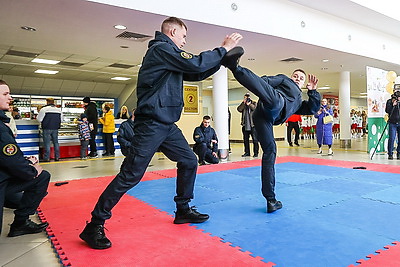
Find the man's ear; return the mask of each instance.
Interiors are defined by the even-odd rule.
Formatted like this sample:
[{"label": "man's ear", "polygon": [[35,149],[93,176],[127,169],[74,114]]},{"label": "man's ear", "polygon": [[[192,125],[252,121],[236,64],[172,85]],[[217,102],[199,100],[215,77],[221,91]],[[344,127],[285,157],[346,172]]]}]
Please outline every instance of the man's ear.
[{"label": "man's ear", "polygon": [[170,31],[171,36],[175,36],[176,34],[176,29],[174,26]]}]

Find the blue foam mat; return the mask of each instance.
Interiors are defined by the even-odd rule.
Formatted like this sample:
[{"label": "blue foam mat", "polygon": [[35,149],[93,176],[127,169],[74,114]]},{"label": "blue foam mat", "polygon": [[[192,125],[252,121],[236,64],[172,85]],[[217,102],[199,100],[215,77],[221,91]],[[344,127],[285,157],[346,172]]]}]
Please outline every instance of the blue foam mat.
[{"label": "blue foam mat", "polygon": [[[289,162],[276,165],[276,194],[283,203],[283,209],[271,214],[265,213],[266,203],[260,192],[260,167],[254,167],[199,174],[196,181],[195,199],[190,203],[199,207],[199,211],[210,214],[210,221],[195,226],[221,239],[263,258],[265,262],[272,262],[280,266],[345,266],[353,264],[396,240],[400,240],[400,231],[398,227],[400,216],[400,175],[366,170],[356,170],[344,168],[300,163]],[[175,177],[158,180],[142,182],[127,193],[173,215],[176,206],[173,200],[175,193]]]}]

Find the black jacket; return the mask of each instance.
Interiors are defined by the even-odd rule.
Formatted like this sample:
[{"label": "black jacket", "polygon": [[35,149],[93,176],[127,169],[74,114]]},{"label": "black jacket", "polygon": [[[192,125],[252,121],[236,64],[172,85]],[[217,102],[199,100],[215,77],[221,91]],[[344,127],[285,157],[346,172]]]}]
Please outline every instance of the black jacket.
[{"label": "black jacket", "polygon": [[[309,100],[302,100],[302,91],[294,81],[290,78],[282,74],[274,76],[262,76],[261,78],[263,79],[271,86],[275,89],[277,93],[281,95],[284,99],[284,106],[280,114],[272,124],[277,125],[284,123],[290,116],[294,114],[303,115],[313,115],[319,110],[321,98],[319,93],[315,90],[308,90],[307,95],[308,93]],[[263,109],[262,101],[269,101],[269,99],[263,99],[263,92],[252,92],[259,96],[260,100],[258,103],[257,109]]]},{"label": "black jacket", "polygon": [[117,135],[117,141],[119,142],[122,154],[125,156],[127,156],[132,145],[131,142],[134,136],[134,129],[133,131],[134,126],[134,122],[130,119],[127,120],[123,122],[122,122],[119,128]]},{"label": "black jacket", "polygon": [[38,175],[37,170],[31,165],[29,160],[25,159],[23,153],[17,143],[11,130],[5,123],[9,123],[9,118],[5,114],[5,112],[0,110],[0,183],[8,179],[32,180]]},{"label": "black jacket", "polygon": [[193,134],[193,138],[196,143],[194,145],[193,149],[196,150],[196,148],[199,144],[204,143],[206,144],[208,149],[209,148],[213,152],[218,152],[218,143],[211,143],[211,140],[218,140],[217,136],[214,129],[210,126],[208,127],[204,127],[202,123],[200,126],[196,127]]},{"label": "black jacket", "polygon": [[222,46],[211,51],[207,51],[203,52],[198,55],[192,55],[178,48],[169,37],[162,33],[157,31],[155,34],[155,39],[149,42],[148,49],[144,58],[138,75],[137,90],[137,108],[135,112],[135,120],[152,119],[164,123],[170,124],[179,120],[183,106],[183,80],[190,81],[199,81],[205,79],[219,70],[222,57],[226,54],[226,50]]},{"label": "black jacket", "polygon": [[96,105],[94,102],[90,102],[85,108],[85,113],[87,117],[89,123],[92,123],[94,128],[93,132],[97,133],[98,127],[98,114]]},{"label": "black jacket", "polygon": [[389,119],[387,120],[391,123],[395,123],[393,124],[400,123],[400,111],[399,104],[398,104],[395,106],[393,106],[393,104],[392,99],[388,99],[386,103],[386,105],[385,112],[389,114]]}]

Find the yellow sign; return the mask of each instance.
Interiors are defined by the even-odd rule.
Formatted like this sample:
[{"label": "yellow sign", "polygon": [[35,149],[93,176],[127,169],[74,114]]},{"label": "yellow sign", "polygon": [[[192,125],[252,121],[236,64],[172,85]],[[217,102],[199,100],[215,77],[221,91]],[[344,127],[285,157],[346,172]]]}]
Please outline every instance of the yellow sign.
[{"label": "yellow sign", "polygon": [[183,94],[184,100],[184,114],[199,114],[199,87],[195,85],[184,85],[183,90],[184,90]]}]

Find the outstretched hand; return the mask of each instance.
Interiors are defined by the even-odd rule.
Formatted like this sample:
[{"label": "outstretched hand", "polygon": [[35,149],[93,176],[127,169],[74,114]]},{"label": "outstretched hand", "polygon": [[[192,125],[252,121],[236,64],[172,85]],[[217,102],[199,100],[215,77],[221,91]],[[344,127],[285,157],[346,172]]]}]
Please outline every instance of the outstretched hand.
[{"label": "outstretched hand", "polygon": [[315,90],[317,89],[318,79],[312,74],[308,74],[308,82],[306,86],[307,89],[310,90]]},{"label": "outstretched hand", "polygon": [[237,33],[233,33],[230,35],[225,37],[225,38],[221,46],[225,48],[228,51],[235,47],[243,37],[241,34]]}]

